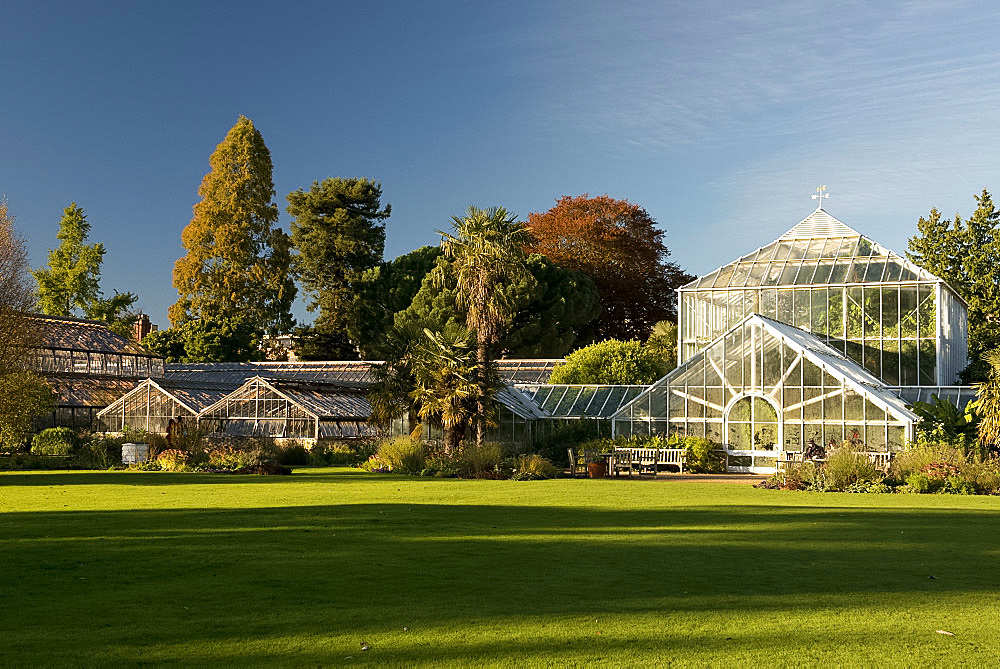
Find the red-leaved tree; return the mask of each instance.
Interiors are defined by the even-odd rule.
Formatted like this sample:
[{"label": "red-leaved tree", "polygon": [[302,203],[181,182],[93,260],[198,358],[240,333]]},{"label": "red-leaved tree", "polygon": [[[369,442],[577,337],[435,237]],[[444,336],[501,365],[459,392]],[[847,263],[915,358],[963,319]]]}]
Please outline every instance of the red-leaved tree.
[{"label": "red-leaved tree", "polygon": [[593,278],[601,299],[602,313],[594,325],[599,339],[646,339],[657,322],[665,320],[676,322],[676,288],[693,279],[676,264],[668,261],[670,253],[664,242],[664,233],[644,208],[628,201],[615,199],[605,195],[592,198],[584,194],[578,197],[564,196],[558,200],[556,206],[544,213],[530,213],[526,224],[535,240],[526,248],[530,252],[545,255],[558,264],[587,274]]}]

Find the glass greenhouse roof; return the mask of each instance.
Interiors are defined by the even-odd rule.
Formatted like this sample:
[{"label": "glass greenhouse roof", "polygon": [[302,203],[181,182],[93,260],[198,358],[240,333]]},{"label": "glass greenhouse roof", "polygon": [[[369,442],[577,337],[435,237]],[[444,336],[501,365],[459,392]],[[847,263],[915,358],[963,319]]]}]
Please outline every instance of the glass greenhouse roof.
[{"label": "glass greenhouse roof", "polygon": [[801,286],[912,282],[916,281],[941,282],[939,278],[857,232],[819,208],[774,242],[765,246],[683,286],[680,290],[731,289],[777,286]]},{"label": "glass greenhouse roof", "polygon": [[[907,407],[907,403],[876,377],[813,335],[792,326],[753,313],[744,319],[662,379],[651,386],[632,403],[639,402],[646,395],[684,375],[688,369],[706,360],[714,366],[714,355],[728,335],[749,326],[760,327],[806,359],[866,398],[897,419],[907,422],[915,422],[917,418]],[[753,355],[748,351],[726,351],[726,364],[739,362],[740,366]],[[613,418],[617,419],[624,418],[628,413],[629,405],[625,405]],[[719,373],[720,378],[726,383],[727,373]]]},{"label": "glass greenhouse roof", "polygon": [[540,385],[521,385],[520,387],[550,418],[603,418],[610,417],[620,408],[642,393],[649,386],[639,385]]}]

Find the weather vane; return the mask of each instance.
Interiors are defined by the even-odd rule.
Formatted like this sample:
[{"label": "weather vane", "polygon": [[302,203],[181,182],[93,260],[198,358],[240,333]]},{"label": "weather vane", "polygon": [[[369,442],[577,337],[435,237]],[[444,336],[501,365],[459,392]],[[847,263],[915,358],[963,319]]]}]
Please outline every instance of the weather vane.
[{"label": "weather vane", "polygon": [[824,191],[826,191],[826,187],[827,186],[823,185],[816,188],[817,194],[812,195],[811,198],[818,200],[817,209],[822,209],[823,199],[825,198],[829,199],[830,195]]}]

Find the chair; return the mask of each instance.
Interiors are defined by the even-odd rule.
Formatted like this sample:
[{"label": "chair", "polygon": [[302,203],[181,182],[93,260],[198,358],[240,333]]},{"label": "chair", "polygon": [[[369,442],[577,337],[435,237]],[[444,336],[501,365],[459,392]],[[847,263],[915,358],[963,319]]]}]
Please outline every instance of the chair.
[{"label": "chair", "polygon": [[616,450],[611,457],[612,474],[617,477],[622,472],[627,472],[630,479],[634,471],[632,454],[627,450]]}]

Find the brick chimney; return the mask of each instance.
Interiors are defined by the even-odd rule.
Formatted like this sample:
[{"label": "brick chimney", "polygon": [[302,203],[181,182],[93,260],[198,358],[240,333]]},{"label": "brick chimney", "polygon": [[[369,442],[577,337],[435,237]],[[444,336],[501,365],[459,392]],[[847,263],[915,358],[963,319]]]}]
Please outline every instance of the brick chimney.
[{"label": "brick chimney", "polygon": [[134,331],[135,341],[141,343],[144,337],[148,335],[149,333],[158,331],[158,327],[156,324],[152,324],[146,314],[140,312],[138,319],[134,325]]}]

